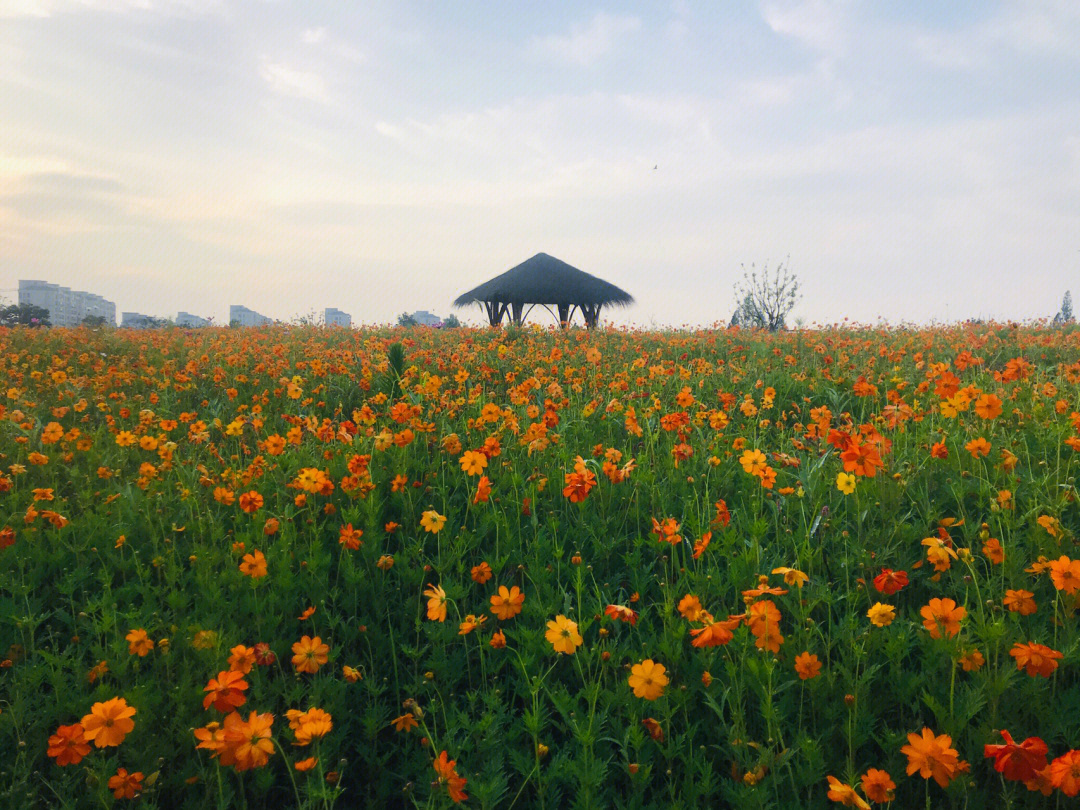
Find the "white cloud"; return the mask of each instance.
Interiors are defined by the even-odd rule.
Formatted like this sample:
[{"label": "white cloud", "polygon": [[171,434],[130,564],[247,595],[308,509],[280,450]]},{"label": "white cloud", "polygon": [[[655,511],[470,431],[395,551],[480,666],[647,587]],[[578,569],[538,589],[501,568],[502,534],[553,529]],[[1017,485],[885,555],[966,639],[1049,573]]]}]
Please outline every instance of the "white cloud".
[{"label": "white cloud", "polygon": [[317,44],[323,41],[326,36],[326,29],[323,27],[312,29],[308,29],[303,32],[302,39],[305,44]]},{"label": "white cloud", "polygon": [[329,102],[325,80],[318,73],[296,69],[286,64],[264,61],[260,68],[260,74],[274,93],[288,97],[305,99],[324,104]]},{"label": "white cloud", "polygon": [[533,52],[550,58],[581,65],[589,65],[613,50],[621,38],[640,29],[641,21],[638,17],[610,15],[600,11],[586,24],[576,23],[571,26],[569,33],[534,38],[531,47]]},{"label": "white cloud", "polygon": [[821,51],[834,52],[843,49],[843,37],[842,12],[838,0],[770,0],[762,6],[763,19],[776,34],[797,40],[811,48]]}]

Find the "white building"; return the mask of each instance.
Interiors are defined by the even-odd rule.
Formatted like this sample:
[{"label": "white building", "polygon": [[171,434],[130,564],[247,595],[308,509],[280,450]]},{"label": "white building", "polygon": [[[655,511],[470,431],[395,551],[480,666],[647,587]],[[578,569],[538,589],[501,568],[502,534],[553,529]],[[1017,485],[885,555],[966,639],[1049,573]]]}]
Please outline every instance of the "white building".
[{"label": "white building", "polygon": [[143,329],[156,327],[159,323],[154,317],[135,312],[121,312],[121,328]]},{"label": "white building", "polygon": [[230,325],[235,324],[242,327],[253,327],[273,323],[272,319],[268,318],[241,305],[230,305],[229,318]]},{"label": "white building", "polygon": [[184,311],[180,311],[177,316],[176,323],[179,326],[193,328],[205,327],[210,325],[210,320]]},{"label": "white building", "polygon": [[442,326],[442,321],[440,317],[424,310],[413,312],[412,317],[418,325],[431,326]]},{"label": "white building", "polygon": [[327,326],[338,326],[346,328],[351,328],[351,317],[349,314],[332,307],[327,307],[324,313],[324,324]]},{"label": "white building", "polygon": [[49,321],[54,326],[78,326],[87,316],[104,317],[107,323],[116,325],[116,304],[96,294],[73,290],[69,288],[39,280],[19,280],[18,303],[38,306],[49,311]]}]

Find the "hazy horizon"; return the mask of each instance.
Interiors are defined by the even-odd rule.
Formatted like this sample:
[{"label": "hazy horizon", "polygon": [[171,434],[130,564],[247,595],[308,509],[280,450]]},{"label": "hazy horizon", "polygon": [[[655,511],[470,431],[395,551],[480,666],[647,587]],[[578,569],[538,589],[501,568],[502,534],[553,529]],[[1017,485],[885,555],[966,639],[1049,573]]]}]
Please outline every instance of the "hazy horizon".
[{"label": "hazy horizon", "polygon": [[[809,323],[916,323],[1050,318],[1080,274],[1080,4],[1067,1],[878,5],[840,1],[583,5],[277,2],[272,0],[0,0],[0,294],[13,302],[18,279],[38,279],[100,294],[122,310],[173,318],[181,309],[225,324],[232,303],[284,321],[335,306],[360,323],[387,323],[402,311],[426,310],[480,324],[477,308],[450,309],[455,296],[542,251],[623,288],[638,300],[631,308],[604,311],[610,323],[660,327],[728,322],[742,265],[788,263],[805,294],[793,314]],[[536,309],[530,320],[544,325],[551,316]]]}]

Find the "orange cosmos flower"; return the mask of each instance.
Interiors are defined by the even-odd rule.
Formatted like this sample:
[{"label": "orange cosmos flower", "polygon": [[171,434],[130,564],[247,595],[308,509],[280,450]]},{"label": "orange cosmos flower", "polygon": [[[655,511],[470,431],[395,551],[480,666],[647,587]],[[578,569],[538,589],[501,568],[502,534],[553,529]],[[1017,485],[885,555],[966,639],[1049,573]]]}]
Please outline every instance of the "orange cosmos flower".
[{"label": "orange cosmos flower", "polygon": [[817,656],[806,651],[795,657],[794,666],[797,673],[802,680],[807,680],[815,678],[820,674],[821,668],[821,663]]},{"label": "orange cosmos flower", "polygon": [[985,457],[989,455],[991,451],[991,444],[984,438],[980,437],[965,444],[965,447],[971,454],[975,458]]},{"label": "orange cosmos flower", "polygon": [[680,601],[678,605],[678,609],[681,615],[688,621],[696,621],[703,611],[702,606],[698,598],[691,594],[686,594]]},{"label": "orange cosmos flower", "polygon": [[939,459],[945,459],[949,457],[948,449],[944,442],[935,442],[931,448],[931,457]]},{"label": "orange cosmos flower", "polygon": [[447,615],[447,610],[446,606],[447,596],[441,586],[430,585],[423,591],[423,595],[429,598],[427,605],[427,616],[429,620],[444,622]]},{"label": "orange cosmos flower", "polygon": [[252,711],[245,722],[236,711],[226,717],[223,730],[223,744],[218,753],[221,764],[234,766],[238,772],[264,766],[275,751],[270,731],[275,717],[269,713],[262,714]]},{"label": "orange cosmos flower", "polygon": [[57,766],[65,766],[71,764],[78,764],[90,751],[90,747],[84,735],[84,730],[82,724],[60,725],[55,734],[49,737],[47,755],[55,759]]},{"label": "orange cosmos flower", "polygon": [[318,763],[318,759],[314,757],[310,757],[305,759],[294,762],[294,768],[299,772],[305,772],[314,768]]},{"label": "orange cosmos flower", "polygon": [[977,399],[974,408],[976,414],[981,418],[985,420],[990,420],[995,418],[1002,413],[1002,401],[995,394],[984,394]]},{"label": "orange cosmos flower", "polygon": [[148,636],[144,629],[136,629],[131,631],[125,636],[125,640],[129,642],[129,654],[144,657],[154,648],[154,642]]},{"label": "orange cosmos flower", "polygon": [[447,518],[433,510],[427,510],[422,513],[422,517],[420,523],[421,527],[427,532],[437,534],[446,524]]},{"label": "orange cosmos flower", "polygon": [[907,774],[912,775],[917,772],[925,779],[933,778],[941,788],[945,788],[960,769],[957,751],[951,747],[953,741],[949,735],[936,735],[928,728],[924,728],[920,734],[908,733],[909,744],[902,747],[900,751],[908,757]]},{"label": "orange cosmos flower", "polygon": [[1005,558],[1004,551],[998,538],[989,538],[984,543],[982,547],[982,551],[987,558],[994,564],[1002,564]]},{"label": "orange cosmos flower", "polygon": [[311,637],[304,635],[299,642],[292,644],[293,657],[292,662],[297,672],[315,674],[321,666],[327,663],[329,647],[323,643],[319,636]]},{"label": "orange cosmos flower", "polygon": [[339,532],[339,544],[352,551],[358,550],[362,544],[361,538],[363,534],[363,530],[354,529],[351,523],[340,527]]},{"label": "orange cosmos flower", "polygon": [[302,612],[297,618],[298,621],[305,621],[315,614],[317,609],[315,606],[310,606],[305,608]]},{"label": "orange cosmos flower", "polygon": [[264,503],[263,496],[256,491],[250,491],[241,495],[239,500],[240,508],[247,513],[253,513],[262,507]]},{"label": "orange cosmos flower", "polygon": [[578,632],[578,625],[561,614],[554,620],[547,623],[546,639],[551,643],[555,651],[561,654],[573,654],[579,646],[583,645],[583,639]]},{"label": "orange cosmos flower", "polygon": [[492,578],[492,570],[489,564],[485,560],[478,565],[472,568],[470,574],[472,579],[479,584],[484,584]]},{"label": "orange cosmos flower", "polygon": [[455,804],[465,801],[468,797],[463,790],[467,780],[457,774],[455,767],[456,761],[447,759],[447,753],[444,749],[432,765],[438,775],[439,783],[445,785],[451,799]]},{"label": "orange cosmos flower", "polygon": [[482,615],[478,617],[473,614],[468,614],[465,618],[459,625],[459,635],[467,635],[482,625],[488,619]]},{"label": "orange cosmos flower", "polygon": [[1005,741],[1005,745],[994,745],[988,744],[984,746],[984,758],[994,758],[994,770],[1003,775],[1006,780],[1027,782],[1036,778],[1036,774],[1047,766],[1046,756],[1049,748],[1044,741],[1037,737],[1030,737],[1017,745],[1007,730],[1001,730],[1001,736]]},{"label": "orange cosmos flower", "polygon": [[573,503],[578,503],[584,501],[596,484],[596,475],[582,464],[579,471],[565,474],[564,479],[565,486],[562,494]]},{"label": "orange cosmos flower", "polygon": [[1057,661],[1063,658],[1063,653],[1041,644],[1031,642],[1026,644],[1016,643],[1010,651],[1010,656],[1016,660],[1017,670],[1026,670],[1027,674],[1032,677],[1039,675],[1047,679],[1058,668]]},{"label": "orange cosmos flower", "polygon": [[524,595],[516,585],[508,589],[504,586],[500,586],[497,593],[490,596],[491,612],[500,620],[508,620],[519,614],[523,610]]},{"label": "orange cosmos flower", "polygon": [[763,475],[767,466],[767,459],[764,453],[757,449],[749,449],[744,451],[739,461],[746,473],[757,476]]},{"label": "orange cosmos flower", "polygon": [[1051,784],[1069,797],[1076,796],[1080,791],[1080,750],[1071,750],[1065,754],[1055,759],[1049,766],[1049,779]]},{"label": "orange cosmos flower", "polygon": [[487,456],[482,453],[470,450],[465,452],[459,460],[460,465],[462,470],[469,476],[481,475],[488,464]]},{"label": "orange cosmos flower", "polygon": [[501,630],[497,630],[493,634],[488,644],[494,649],[502,649],[506,647],[506,638],[504,634]]},{"label": "orange cosmos flower", "polygon": [[809,579],[808,575],[801,571],[796,569],[785,567],[779,567],[772,570],[772,574],[779,574],[783,575],[785,583],[791,586],[796,586],[801,589]]},{"label": "orange cosmos flower", "polygon": [[477,489],[472,501],[473,504],[485,503],[489,500],[492,489],[491,482],[486,475],[482,475],[478,481],[477,485]]},{"label": "orange cosmos flower", "polygon": [[128,705],[124,698],[118,697],[102,702],[93,703],[91,713],[84,716],[81,721],[85,738],[93,743],[98,748],[119,746],[134,727],[134,722],[130,718],[136,714],[136,709]]},{"label": "orange cosmos flower", "polygon": [[116,799],[133,799],[140,793],[144,776],[141,772],[129,773],[125,768],[118,768],[116,774],[109,779],[107,784]]},{"label": "orange cosmos flower", "polygon": [[638,617],[638,613],[630,608],[620,605],[610,604],[605,607],[605,613],[608,617],[628,623],[632,626],[636,625]]},{"label": "orange cosmos flower", "polygon": [[701,538],[694,543],[693,548],[693,559],[699,559],[708,546],[711,540],[712,532],[710,531],[703,534]]},{"label": "orange cosmos flower", "polygon": [[333,729],[332,715],[322,709],[313,707],[295,718],[295,726],[290,722],[295,734],[297,746],[305,746],[310,744],[314,739],[323,737]]},{"label": "orange cosmos flower", "polygon": [[861,788],[869,801],[882,804],[892,802],[895,798],[894,793],[896,786],[887,771],[873,768],[869,768],[867,772],[861,778]]},{"label": "orange cosmos flower", "polygon": [[242,693],[248,689],[248,684],[243,678],[243,673],[229,670],[220,672],[216,679],[211,678],[203,691],[209,693],[204,697],[203,706],[205,710],[212,704],[215,709],[223,713],[229,713],[246,702],[246,696]]},{"label": "orange cosmos flower", "polygon": [[853,473],[857,476],[874,477],[878,468],[882,468],[884,465],[877,448],[872,443],[862,443],[854,441],[840,454],[844,465],[844,470],[849,473]]},{"label": "orange cosmos flower", "polygon": [[859,808],[859,810],[870,810],[870,805],[858,795],[854,788],[842,783],[831,775],[827,775],[827,779],[829,787],[827,798],[844,806]]},{"label": "orange cosmos flower", "polygon": [[633,666],[628,681],[636,696],[650,701],[655,700],[661,696],[665,687],[670,681],[665,674],[666,668],[661,664],[655,662],[650,659],[646,659],[642,662]]},{"label": "orange cosmos flower", "polygon": [[239,566],[240,572],[254,579],[265,577],[268,573],[266,559],[261,551],[255,550],[253,553],[244,555]]},{"label": "orange cosmos flower", "polygon": [[242,674],[246,674],[250,672],[256,661],[255,652],[254,648],[241,644],[231,648],[228,663],[231,670]]},{"label": "orange cosmos flower", "polygon": [[1033,598],[1035,593],[1029,591],[1020,589],[1021,590],[1006,590],[1003,602],[1008,609],[1013,612],[1017,612],[1021,615],[1031,615],[1037,611],[1037,607]]},{"label": "orange cosmos flower", "polygon": [[960,656],[958,660],[965,672],[978,671],[985,663],[984,657],[979,650],[975,649]]},{"label": "orange cosmos flower", "polygon": [[960,629],[960,622],[967,614],[966,608],[957,606],[954,600],[934,598],[919,611],[924,619],[923,625],[929,631],[932,638],[941,639],[943,630],[946,637],[952,638],[958,634]]},{"label": "orange cosmos flower", "polygon": [[413,728],[419,727],[418,721],[412,713],[408,713],[395,718],[391,722],[397,732],[408,732]]},{"label": "orange cosmos flower", "polygon": [[690,630],[692,646],[699,648],[727,645],[733,638],[733,630],[741,624],[742,619],[738,617],[724,621],[714,621],[708,613],[702,611],[698,617],[705,622],[705,627]]},{"label": "orange cosmos flower", "polygon": [[1075,594],[1080,587],[1080,559],[1072,560],[1063,554],[1059,559],[1050,563],[1049,568],[1052,580],[1055,588],[1069,595]]}]

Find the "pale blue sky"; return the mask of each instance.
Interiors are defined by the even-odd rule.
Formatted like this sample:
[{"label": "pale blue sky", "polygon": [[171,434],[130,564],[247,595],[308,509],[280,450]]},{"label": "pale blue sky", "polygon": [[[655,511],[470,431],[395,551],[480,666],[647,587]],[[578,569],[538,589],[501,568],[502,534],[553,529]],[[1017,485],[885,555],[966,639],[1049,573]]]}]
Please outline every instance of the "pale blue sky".
[{"label": "pale blue sky", "polygon": [[806,293],[796,312],[809,322],[1040,317],[1054,314],[1067,287],[1080,295],[1080,1],[861,3],[851,1],[563,4],[488,2],[228,2],[224,0],[0,0],[0,288],[11,290],[19,278],[40,278],[103,294],[123,309],[173,317],[179,309],[224,320],[231,302],[283,319],[335,305],[363,322],[387,322],[402,310],[427,309],[445,316],[454,296],[542,250],[623,287],[640,303],[612,314],[615,323],[671,325],[727,322],[740,265],[789,259]]}]

